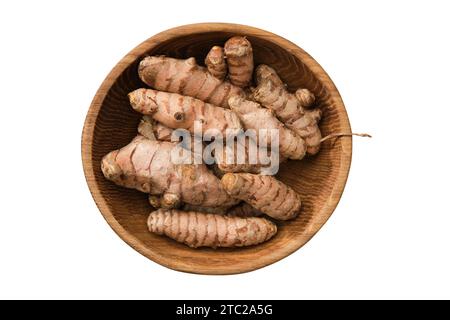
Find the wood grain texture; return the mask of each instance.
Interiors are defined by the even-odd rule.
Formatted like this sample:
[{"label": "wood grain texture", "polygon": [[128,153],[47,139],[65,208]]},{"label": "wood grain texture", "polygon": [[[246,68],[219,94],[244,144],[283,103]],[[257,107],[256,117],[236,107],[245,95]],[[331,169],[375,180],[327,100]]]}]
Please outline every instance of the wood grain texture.
[{"label": "wood grain texture", "polygon": [[223,45],[228,38],[235,35],[246,35],[254,47],[254,59],[256,64],[266,63],[276,69],[291,91],[301,86],[310,90],[317,96],[317,103],[324,115],[320,125],[323,136],[336,132],[352,132],[344,105],[338,92],[331,80],[317,62],[298,46],[272,33],[248,26],[219,23],[206,23],[183,26],[165,31],[150,38],[134,49],[117,64],[103,82],[93,100],[84,125],[82,141],[82,156],[85,176],[95,202],[108,223],[121,238],[140,253],[158,263],[176,270],[202,274],[232,274],[250,271],[269,265],[289,255],[304,245],[322,227],[334,210],[342,194],[350,168],[352,148],[352,137],[346,137],[325,141],[318,155],[299,161],[289,161],[281,166],[278,178],[301,194],[303,202],[301,214],[295,220],[278,223],[279,232],[273,239],[261,245],[237,249],[192,249],[167,238],[148,233],[146,222],[148,215],[153,209],[148,205],[147,196],[137,191],[118,187],[104,178],[100,169],[101,158],[110,151],[126,145],[137,133],[136,129],[141,116],[132,110],[128,102],[127,93],[140,87],[146,87],[138,78],[137,69],[138,63],[144,56],[162,54],[173,57],[183,58],[194,56],[200,64],[213,45]]}]

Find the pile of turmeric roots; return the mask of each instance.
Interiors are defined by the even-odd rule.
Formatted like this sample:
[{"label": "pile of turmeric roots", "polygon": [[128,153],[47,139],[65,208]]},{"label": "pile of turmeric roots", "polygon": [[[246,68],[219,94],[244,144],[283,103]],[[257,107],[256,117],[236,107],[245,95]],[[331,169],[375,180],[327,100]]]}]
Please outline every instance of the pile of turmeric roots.
[{"label": "pile of turmeric roots", "polygon": [[301,207],[301,197],[290,187],[270,175],[261,175],[262,164],[248,163],[232,164],[225,162],[227,148],[220,154],[215,155],[216,165],[196,164],[176,164],[171,161],[171,153],[177,144],[171,140],[173,129],[183,128],[194,135],[194,123],[199,120],[202,124],[202,130],[215,129],[225,134],[227,129],[278,129],[280,160],[299,160],[308,155],[315,155],[320,149],[321,135],[318,125],[321,117],[320,109],[314,108],[315,96],[309,90],[301,88],[292,93],[287,88],[274,69],[267,65],[260,65],[254,70],[253,51],[250,41],[244,37],[236,36],[226,41],[224,47],[214,46],[205,58],[204,66],[197,65],[195,58],[179,59],[162,56],[147,56],[140,62],[138,70],[140,79],[152,89],[142,88],[129,93],[129,100],[133,109],[144,115],[138,127],[139,134],[127,145],[106,155],[101,162],[101,169],[106,178],[120,186],[136,189],[149,195],[149,202],[157,210],[150,213],[147,226],[151,232],[164,235],[192,247],[236,247],[254,245],[268,240],[276,234],[278,226],[272,221],[293,219],[299,214]]}]

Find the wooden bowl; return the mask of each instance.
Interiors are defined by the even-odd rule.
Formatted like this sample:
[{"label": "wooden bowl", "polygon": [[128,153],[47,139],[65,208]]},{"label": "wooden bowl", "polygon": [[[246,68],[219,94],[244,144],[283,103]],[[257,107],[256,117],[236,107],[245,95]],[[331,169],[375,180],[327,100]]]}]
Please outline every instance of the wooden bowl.
[{"label": "wooden bowl", "polygon": [[101,158],[110,151],[126,145],[137,133],[137,127],[140,115],[131,109],[126,93],[145,86],[138,77],[137,68],[140,61],[145,55],[164,55],[180,58],[195,57],[200,64],[212,45],[222,45],[232,35],[245,35],[251,42],[254,49],[255,64],[267,64],[275,68],[291,90],[301,87],[307,88],[315,94],[324,116],[320,125],[323,135],[336,132],[352,132],[344,105],[336,88],[326,73],[314,59],[296,45],[281,37],[266,31],[247,26],[222,23],[205,23],[178,27],[155,35],[135,48],[116,65],[101,85],[93,100],[85,122],[82,140],[82,156],[85,176],[94,200],[106,220],[118,235],[133,248],[153,261],[175,270],[203,274],[232,274],[250,271],[269,265],[289,255],[304,245],[322,226],[334,211],[343,191],[351,164],[352,141],[351,136],[324,142],[319,154],[300,161],[291,161],[281,166],[278,177],[302,195],[303,207],[299,217],[291,221],[279,223],[279,232],[273,239],[260,245],[236,249],[210,249],[206,248],[192,249],[165,237],[152,234],[147,230],[146,219],[152,210],[147,201],[147,195],[134,190],[118,187],[103,177],[100,167]]}]

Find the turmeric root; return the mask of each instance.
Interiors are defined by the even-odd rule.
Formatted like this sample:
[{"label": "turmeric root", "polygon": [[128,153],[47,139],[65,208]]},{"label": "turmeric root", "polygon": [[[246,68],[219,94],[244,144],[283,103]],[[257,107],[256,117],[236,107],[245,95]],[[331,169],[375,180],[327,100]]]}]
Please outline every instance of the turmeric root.
[{"label": "turmeric root", "polygon": [[[261,173],[261,165],[259,159],[255,159],[255,163],[251,163],[249,153],[249,148],[254,148],[254,150],[258,150],[258,146],[256,144],[253,140],[249,138],[245,138],[244,143],[246,144],[241,145],[239,140],[231,145],[225,143],[221,154],[215,154],[215,158],[217,165],[218,169],[222,172],[240,172]],[[244,157],[242,163],[238,163],[238,152],[243,150],[243,153],[239,154]],[[229,156],[231,161],[226,161]],[[238,145],[241,147],[239,149]]]},{"label": "turmeric root", "polygon": [[307,111],[302,116],[292,123],[288,122],[287,121],[286,126],[295,132],[304,139],[307,146],[307,154],[312,155],[317,154],[320,149],[320,147],[322,136],[319,128],[317,124],[321,117],[321,111],[318,109],[315,110]]},{"label": "turmeric root", "polygon": [[149,231],[161,235],[165,235],[179,242],[194,248],[199,247],[238,247],[254,245],[261,243],[268,240],[276,234],[277,228],[275,224],[266,219],[253,217],[249,218],[231,217],[212,214],[207,214],[193,211],[167,210],[160,209],[151,213],[148,218],[147,223]]},{"label": "turmeric root", "polygon": [[[144,115],[141,120],[139,124],[138,129],[139,134],[143,136],[148,139],[153,140],[165,141],[172,142],[172,133],[175,131],[172,129],[167,127],[159,122],[156,121],[149,116],[148,115]],[[194,147],[195,139],[191,137],[191,145],[184,144],[180,146],[192,152],[198,152],[197,155],[202,157],[202,150],[198,150]],[[179,139],[173,142],[179,142]]]},{"label": "turmeric root", "polygon": [[251,81],[253,73],[254,66],[253,59],[253,52],[251,44],[245,37],[237,36],[231,38],[226,42],[224,47],[226,59],[227,59],[229,78],[232,84],[243,88],[249,85]]},{"label": "turmeric root", "polygon": [[152,118],[146,115],[144,115],[141,119],[139,124],[138,127],[138,133],[148,139],[153,140],[157,140],[153,131],[153,122],[154,122]]},{"label": "turmeric root", "polygon": [[255,75],[256,81],[257,84],[261,83],[266,80],[270,80],[274,85],[279,87],[281,86],[285,87],[285,85],[278,75],[275,70],[267,65],[263,64],[260,64],[256,69]]},{"label": "turmeric root", "polygon": [[161,197],[159,196],[153,195],[149,195],[148,199],[150,204],[150,205],[157,209],[160,208],[161,208]]},{"label": "turmeric root", "polygon": [[188,96],[182,96],[178,94],[158,91],[150,89],[137,89],[129,94],[129,99],[132,106],[135,110],[143,114],[152,115],[153,119],[172,129],[182,128],[194,133],[194,121],[200,121],[202,124],[203,133],[210,129],[219,130],[224,136],[227,129],[241,129],[242,126],[237,115],[231,111],[226,109],[217,107],[213,105]]},{"label": "turmeric root", "polygon": [[307,89],[303,88],[301,88],[296,90],[295,94],[302,107],[308,108],[312,106],[314,104],[315,100],[315,96],[312,92]]},{"label": "turmeric root", "polygon": [[157,209],[158,208],[171,209],[180,207],[181,203],[179,197],[176,195],[170,193],[166,193],[162,196],[156,195],[149,195],[148,199],[151,206],[152,206]]},{"label": "turmeric root", "polygon": [[148,139],[153,140],[167,141],[171,141],[171,137],[173,129],[169,128],[162,124],[154,120],[148,115],[144,115],[141,120],[139,124],[138,129],[139,134],[140,134]]},{"label": "turmeric root", "polygon": [[160,123],[155,121],[153,125],[153,133],[157,140],[164,141],[171,141],[171,137],[174,130]]},{"label": "turmeric root", "polygon": [[307,146],[307,153],[311,155],[316,154],[320,148],[321,133],[316,123],[320,120],[321,114],[319,109],[311,111],[304,111],[302,103],[309,106],[314,102],[314,95],[306,89],[300,89],[294,94],[289,93],[279,77],[273,69],[265,65],[259,65],[256,71],[256,76],[258,84],[252,94],[253,99],[268,108],[274,111],[276,115],[287,127],[295,132],[304,139]]},{"label": "turmeric root", "polygon": [[162,195],[160,202],[162,208],[168,209],[177,208],[181,205],[181,199],[180,195],[176,193],[166,192]]},{"label": "turmeric root", "polygon": [[[266,65],[262,64],[256,68],[256,79],[257,85],[265,81],[270,80],[275,87],[282,88],[286,89],[286,86],[280,78],[274,69]],[[312,106],[315,101],[315,97],[312,92],[305,88],[300,88],[296,90],[295,95],[298,101],[302,107],[308,108]]]},{"label": "turmeric root", "polygon": [[171,58],[163,56],[151,56],[145,58],[141,61],[138,69],[139,75],[142,81],[153,88],[158,90],[175,93],[192,97],[217,106],[228,108],[228,100],[231,95],[239,95],[243,94],[243,90],[227,81],[221,81],[208,72],[206,68],[199,66],[193,57],[185,60]]},{"label": "turmeric root", "polygon": [[215,77],[220,80],[224,80],[225,77],[227,72],[227,65],[225,59],[224,53],[224,49],[221,47],[217,46],[213,46],[207,55],[205,59],[205,64],[209,72]]},{"label": "turmeric root", "polygon": [[[217,170],[221,172],[221,174],[215,174],[220,177],[225,173],[230,172],[245,172],[257,174],[276,174],[279,164],[286,160],[286,158],[280,155],[276,158],[272,155],[270,149],[261,147],[258,146],[254,140],[246,136],[244,141],[239,140],[232,144],[227,144],[223,146],[222,153],[215,153],[215,159],[217,166]],[[268,162],[262,161],[263,155]],[[251,160],[251,153],[256,158]]]},{"label": "turmeric root", "polygon": [[176,143],[149,140],[142,136],[138,136],[128,145],[118,150],[112,151],[104,157],[101,163],[102,172],[106,178],[121,186],[135,189],[153,195],[161,196],[161,206],[170,207],[178,206],[180,202],[196,205],[214,207],[231,206],[239,202],[226,193],[220,183],[219,179],[210,172],[204,164],[174,164],[171,160],[172,150],[176,147]]},{"label": "turmeric root", "polygon": [[222,177],[221,181],[224,188],[232,197],[240,199],[248,203],[253,207],[270,216],[275,219],[284,220],[292,219],[298,215],[301,207],[301,203],[300,196],[291,188],[272,176],[255,175],[247,173],[227,173]]},{"label": "turmeric root", "polygon": [[237,205],[229,209],[228,208],[227,214],[231,216],[246,217],[255,217],[263,215],[264,213],[252,207],[252,206],[245,202],[242,203]]},{"label": "turmeric root", "polygon": [[171,193],[166,193],[161,196],[155,195],[149,195],[148,199],[150,204],[151,205],[155,208],[160,208],[169,209],[178,208],[181,206],[181,202],[179,196],[175,194]]},{"label": "turmeric root", "polygon": [[301,111],[299,108],[299,101],[295,95],[288,92],[284,84],[274,69],[266,65],[260,65],[256,70],[257,87],[255,89],[253,93],[253,97],[264,106],[274,110],[278,117],[283,121],[288,121],[293,117],[297,117]]},{"label": "turmeric root", "polygon": [[322,111],[320,109],[316,108],[317,109],[307,110],[305,113],[309,115],[313,120],[314,121],[317,123],[321,120],[322,115]]},{"label": "turmeric root", "polygon": [[305,143],[302,138],[292,131],[284,126],[272,113],[269,109],[263,108],[256,102],[250,101],[238,96],[232,96],[229,101],[230,108],[237,113],[245,128],[246,129],[252,129],[256,130],[257,136],[259,141],[264,140],[269,144],[270,140],[263,134],[258,131],[261,129],[279,129],[279,151],[282,156],[291,159],[301,159],[305,156],[306,148]]}]

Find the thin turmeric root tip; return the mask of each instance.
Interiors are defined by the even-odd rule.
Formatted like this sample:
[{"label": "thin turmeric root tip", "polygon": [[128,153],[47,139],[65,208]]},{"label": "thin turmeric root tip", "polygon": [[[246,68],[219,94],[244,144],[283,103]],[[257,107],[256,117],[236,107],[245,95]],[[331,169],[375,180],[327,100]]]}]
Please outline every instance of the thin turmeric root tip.
[{"label": "thin turmeric root tip", "polygon": [[334,133],[329,135],[328,135],[324,137],[320,140],[321,143],[325,141],[335,137],[352,136],[356,136],[372,138],[373,137],[369,134],[365,133]]}]

